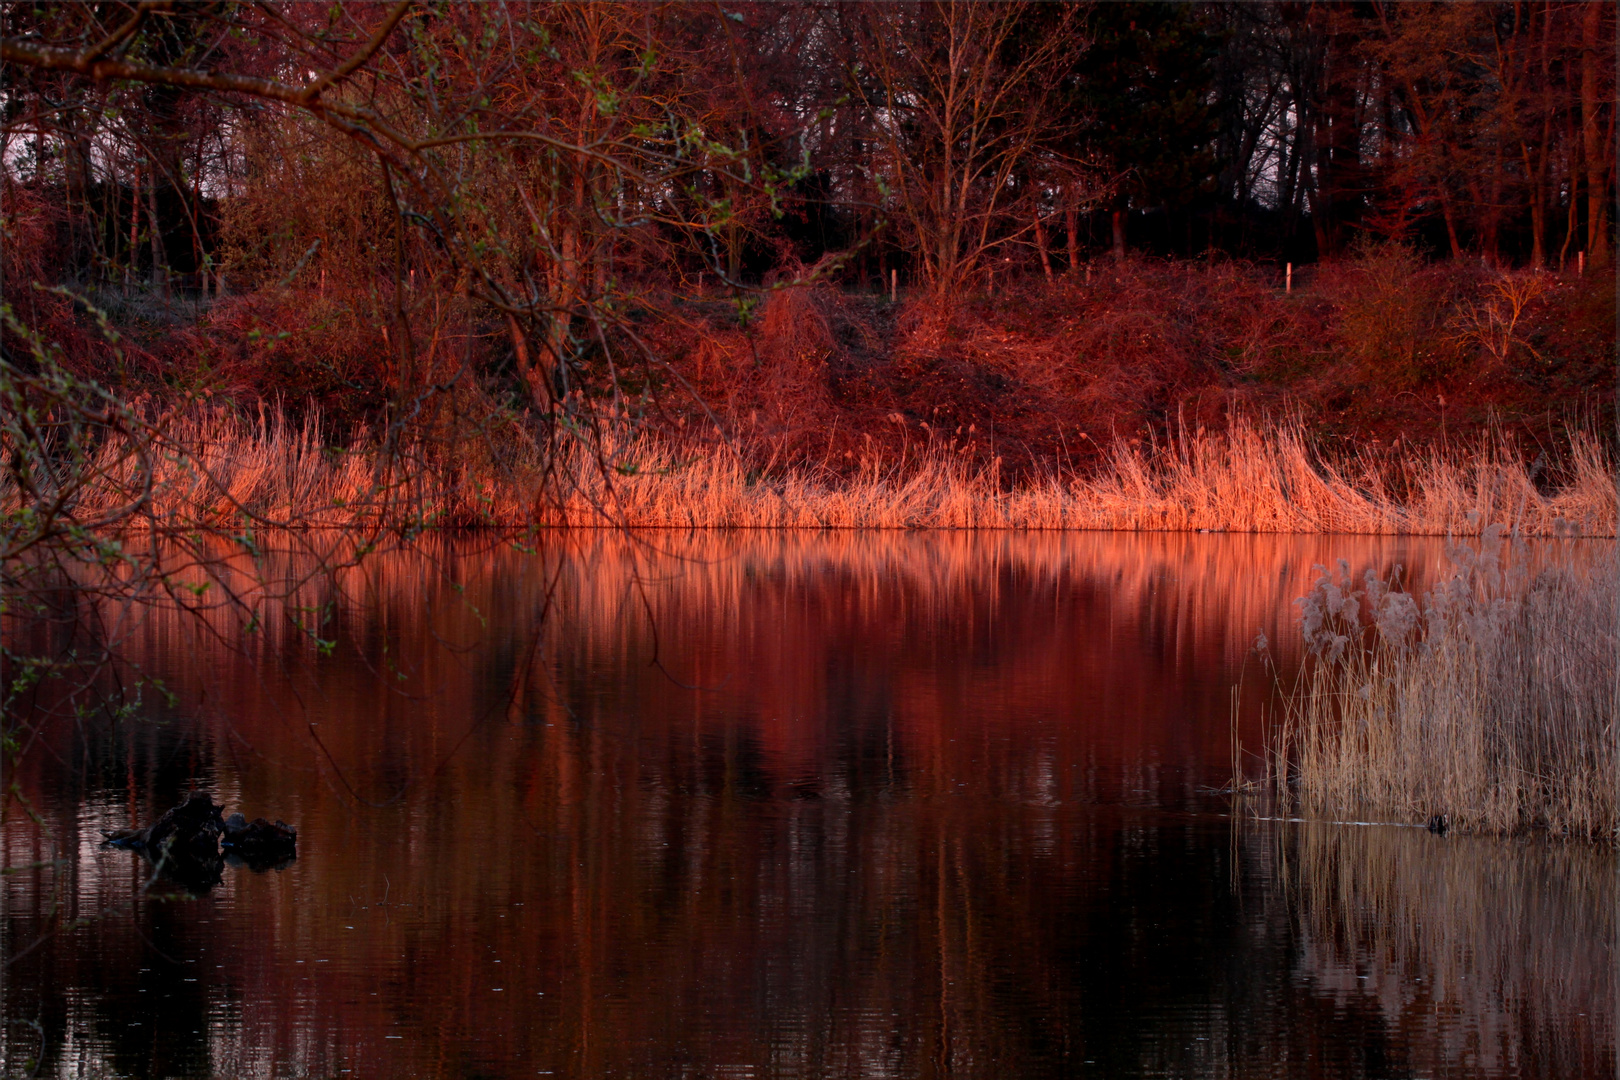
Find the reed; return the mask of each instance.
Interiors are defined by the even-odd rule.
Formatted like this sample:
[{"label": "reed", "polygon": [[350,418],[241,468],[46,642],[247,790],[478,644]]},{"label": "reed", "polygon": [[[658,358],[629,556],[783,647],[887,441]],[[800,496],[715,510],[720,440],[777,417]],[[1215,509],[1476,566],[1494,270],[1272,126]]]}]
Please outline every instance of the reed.
[{"label": "reed", "polygon": [[[1197,431],[1156,447],[1117,443],[1096,470],[1008,482],[998,461],[978,468],[938,443],[889,461],[872,454],[840,473],[818,463],[778,464],[764,448],[720,442],[680,442],[619,422],[567,434],[551,446],[476,436],[383,447],[363,433],[345,445],[331,446],[315,420],[299,427],[281,419],[213,412],[170,420],[149,447],[109,438],[66,507],[84,520],[139,502],[141,515],[162,526],[184,528],[246,522],[268,525],[385,527],[412,530],[443,526],[590,526],[740,528],[1066,529],[1477,535],[1493,522],[1514,521],[1525,535],[1614,535],[1617,512],[1610,455],[1593,433],[1574,432],[1556,490],[1542,492],[1520,454],[1502,439],[1485,436],[1460,452],[1393,461],[1365,454],[1331,462],[1315,450],[1300,420],[1237,421],[1220,433]],[[14,513],[23,505],[14,476],[0,477],[0,511]]]},{"label": "reed", "polygon": [[1611,552],[1591,560],[1556,551],[1537,568],[1523,545],[1506,541],[1492,524],[1476,548],[1456,544],[1448,551],[1457,571],[1418,601],[1408,593],[1390,590],[1370,572],[1362,582],[1353,581],[1343,563],[1337,575],[1323,571],[1312,591],[1299,602],[1308,657],[1267,755],[1270,783],[1309,815],[1367,815],[1446,828],[1501,834],[1534,830],[1606,839],[1620,838],[1620,636],[1620,578]]},{"label": "reed", "polygon": [[683,458],[653,439],[626,440],[611,449],[612,471],[571,470],[583,480],[569,496],[547,506],[548,524],[599,524],[601,507],[624,524],[656,527],[999,528],[1475,535],[1493,521],[1517,520],[1526,535],[1613,535],[1616,516],[1615,491],[1606,454],[1595,435],[1574,436],[1562,488],[1544,496],[1521,458],[1500,440],[1486,437],[1455,457],[1433,452],[1418,460],[1389,463],[1366,455],[1335,465],[1313,451],[1300,421],[1239,421],[1221,433],[1196,432],[1156,448],[1117,442],[1103,466],[1092,473],[1005,483],[998,465],[971,469],[944,448],[930,447],[909,460],[889,462],[867,457],[847,476],[801,466],[758,475],[748,466],[749,454],[714,450]]}]

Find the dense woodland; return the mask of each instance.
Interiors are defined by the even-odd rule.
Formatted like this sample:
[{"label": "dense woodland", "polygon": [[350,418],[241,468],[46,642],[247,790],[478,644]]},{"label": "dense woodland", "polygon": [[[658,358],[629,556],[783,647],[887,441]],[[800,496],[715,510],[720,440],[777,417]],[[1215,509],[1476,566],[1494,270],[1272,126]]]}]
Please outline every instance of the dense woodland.
[{"label": "dense woodland", "polygon": [[775,460],[853,461],[852,449],[949,437],[984,460],[1013,445],[1032,468],[1082,459],[1113,437],[1146,439],[1233,413],[1304,410],[1323,437],[1352,443],[1427,442],[1504,419],[1532,441],[1612,412],[1616,9],[1611,3],[801,3],[753,4],[13,4],[3,7],[4,393],[80,409],[162,400],[318,419],[330,438],[525,440],[543,446],[610,416],[672,432],[721,431]]}]

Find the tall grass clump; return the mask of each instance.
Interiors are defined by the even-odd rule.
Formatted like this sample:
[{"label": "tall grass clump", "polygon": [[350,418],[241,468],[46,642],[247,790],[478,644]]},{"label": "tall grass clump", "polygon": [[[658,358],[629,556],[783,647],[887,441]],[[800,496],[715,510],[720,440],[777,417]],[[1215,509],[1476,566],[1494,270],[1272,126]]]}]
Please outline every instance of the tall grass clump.
[{"label": "tall grass clump", "polygon": [[1270,783],[1309,815],[1364,815],[1499,834],[1536,830],[1595,838],[1620,838],[1620,707],[1617,569],[1611,553],[1583,560],[1562,545],[1538,566],[1523,543],[1505,541],[1495,525],[1486,528],[1478,548],[1458,544],[1447,550],[1456,572],[1419,600],[1369,575],[1356,583],[1342,562],[1336,575],[1325,570],[1299,604],[1307,660],[1268,753]]}]

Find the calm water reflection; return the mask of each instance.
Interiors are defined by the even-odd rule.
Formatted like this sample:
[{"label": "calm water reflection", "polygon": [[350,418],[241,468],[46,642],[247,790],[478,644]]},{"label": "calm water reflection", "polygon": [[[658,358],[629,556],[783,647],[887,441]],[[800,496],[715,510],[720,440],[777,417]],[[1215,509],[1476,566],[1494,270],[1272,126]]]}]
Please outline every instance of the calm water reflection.
[{"label": "calm water reflection", "polygon": [[[295,603],[330,613],[331,656],[299,639],[281,605],[265,600],[258,633],[154,614],[129,644],[130,659],[178,697],[141,721],[56,723],[15,777],[41,822],[9,806],[0,833],[8,874],[0,884],[2,1068],[48,1075],[633,1076],[1605,1076],[1614,1074],[1615,856],[1594,846],[1440,838],[1416,829],[1241,821],[1216,791],[1232,772],[1231,686],[1263,677],[1249,647],[1263,628],[1288,666],[1290,606],[1317,561],[1434,573],[1441,546],[1426,541],[1218,536],[758,535],[715,538],[568,536],[534,556],[476,541],[378,557],[334,587],[310,584]],[[130,853],[101,848],[99,830],[152,820],[190,788],[300,826],[300,859],[280,872],[226,867],[223,883],[196,900],[140,893],[150,870]],[[1246,706],[1237,736],[1257,746],[1261,718]]]}]

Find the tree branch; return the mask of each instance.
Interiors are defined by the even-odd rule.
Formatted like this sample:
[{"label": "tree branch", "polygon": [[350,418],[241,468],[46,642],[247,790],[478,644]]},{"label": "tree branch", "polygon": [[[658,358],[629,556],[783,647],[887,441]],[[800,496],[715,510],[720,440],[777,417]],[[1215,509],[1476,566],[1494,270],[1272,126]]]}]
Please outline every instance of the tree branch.
[{"label": "tree branch", "polygon": [[166,0],[143,0],[128,20],[107,36],[92,49],[86,51],[85,57],[90,60],[99,59],[133,34],[144,20],[149,12],[159,10],[169,10],[173,5]]},{"label": "tree branch", "polygon": [[310,104],[327,88],[352,74],[367,62],[381,47],[412,5],[413,0],[400,0],[391,11],[365,46],[337,68],[317,79],[302,91],[301,104]]}]

